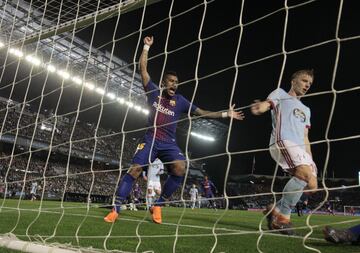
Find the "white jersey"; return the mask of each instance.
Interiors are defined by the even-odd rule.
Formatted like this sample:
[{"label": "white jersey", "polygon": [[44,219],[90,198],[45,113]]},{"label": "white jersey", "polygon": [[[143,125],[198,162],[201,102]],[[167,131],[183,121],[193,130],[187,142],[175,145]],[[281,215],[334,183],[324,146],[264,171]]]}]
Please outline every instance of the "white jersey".
[{"label": "white jersey", "polygon": [[189,192],[191,199],[193,199],[193,200],[197,199],[198,195],[198,190],[199,189],[195,188],[192,187]]},{"label": "white jersey", "polygon": [[164,173],[164,166],[160,159],[156,158],[153,163],[148,167],[147,177],[149,182],[160,182],[160,175]]},{"label": "white jersey", "polygon": [[277,142],[281,140],[288,140],[296,144],[300,147],[305,150],[305,146],[304,139],[305,128],[310,128],[310,109],[303,104],[298,98],[291,96],[282,89],[278,88],[271,93],[267,98],[270,103],[272,108],[271,112],[272,120],[272,132],[270,140],[270,146]]},{"label": "white jersey", "polygon": [[37,182],[32,182],[31,187],[31,189],[30,193],[35,195],[37,190],[38,185]]}]

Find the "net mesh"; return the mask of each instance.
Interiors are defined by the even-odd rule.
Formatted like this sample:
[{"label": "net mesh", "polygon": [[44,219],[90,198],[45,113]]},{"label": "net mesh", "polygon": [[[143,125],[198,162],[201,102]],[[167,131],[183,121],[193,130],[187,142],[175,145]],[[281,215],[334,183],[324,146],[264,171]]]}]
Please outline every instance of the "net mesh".
[{"label": "net mesh", "polygon": [[[354,151],[358,146],[360,134],[354,117],[345,117],[345,111],[352,109],[359,96],[360,87],[356,78],[354,64],[360,36],[358,30],[349,24],[356,23],[356,15],[352,14],[353,5],[348,1],[277,1],[270,3],[250,1],[228,4],[218,0],[182,2],[178,1],[65,1],[6,0],[1,3],[0,40],[1,75],[0,80],[1,149],[0,166],[0,234],[13,234],[23,240],[50,245],[68,245],[80,249],[104,251],[205,252],[236,252],[239,247],[259,252],[286,251],[300,247],[317,252],[327,252],[328,248],[321,231],[325,225],[347,227],[360,223],[356,215],[359,186],[351,171],[360,162]],[[137,66],[144,38],[154,34],[155,42],[149,53],[149,70],[153,80],[159,83],[166,69],[179,69],[182,77],[179,86],[191,103],[223,113],[234,104],[246,114],[254,99],[265,98],[272,90],[284,86],[292,72],[300,68],[315,68],[315,80],[311,92],[302,99],[312,110],[311,144],[318,169],[319,187],[316,192],[302,197],[301,208],[306,218],[293,218],[296,235],[289,238],[277,233],[269,233],[264,215],[258,211],[280,199],[284,185],[290,178],[270,159],[268,146],[269,118],[255,118],[248,114],[245,121],[215,120],[192,116],[190,112],[178,121],[178,141],[185,155],[187,169],[184,182],[164,209],[164,224],[155,227],[146,211],[124,211],[116,223],[105,224],[103,217],[114,202],[118,183],[129,167],[136,148],[146,130],[155,127],[146,125],[149,110]],[[218,187],[216,197],[197,199],[199,206],[216,206],[217,210],[202,208],[192,210],[189,189],[193,183],[199,186],[205,173],[211,175]],[[214,136],[217,147],[191,136],[192,132]],[[308,16],[319,20],[310,24],[304,21]],[[145,192],[145,182],[138,181]],[[138,209],[145,205],[140,201]]]}]

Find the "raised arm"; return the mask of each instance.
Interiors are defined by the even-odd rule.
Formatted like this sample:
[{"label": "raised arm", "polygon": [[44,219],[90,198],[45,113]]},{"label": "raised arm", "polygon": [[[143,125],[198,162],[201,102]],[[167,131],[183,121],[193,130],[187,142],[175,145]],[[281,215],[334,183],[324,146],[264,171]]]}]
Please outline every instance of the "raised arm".
[{"label": "raised arm", "polygon": [[144,45],[142,53],[139,59],[139,65],[140,73],[142,80],[142,81],[144,88],[145,88],[150,80],[150,76],[147,70],[148,54],[148,52],[150,48],[153,43],[153,36],[148,36],[144,38]]},{"label": "raised arm", "polygon": [[234,111],[235,105],[236,104],[232,105],[228,111],[222,112],[217,112],[209,111],[198,108],[194,111],[194,114],[198,116],[205,116],[209,118],[224,118],[228,117],[233,118],[239,120],[243,120],[245,117],[242,111],[237,111],[239,112]]},{"label": "raised arm", "polygon": [[266,112],[271,109],[271,105],[270,101],[267,100],[263,101],[258,100],[254,100],[254,102],[255,103],[251,104],[251,110],[252,114],[256,115],[260,115]]}]

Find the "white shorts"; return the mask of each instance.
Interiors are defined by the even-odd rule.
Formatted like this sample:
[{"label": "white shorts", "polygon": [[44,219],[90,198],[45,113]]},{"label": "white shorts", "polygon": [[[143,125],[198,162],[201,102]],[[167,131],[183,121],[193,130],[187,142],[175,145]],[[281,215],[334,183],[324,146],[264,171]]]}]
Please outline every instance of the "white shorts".
[{"label": "white shorts", "polygon": [[147,189],[158,190],[156,191],[161,191],[161,186],[160,181],[148,181]]},{"label": "white shorts", "polygon": [[301,147],[299,145],[287,140],[278,141],[276,144],[270,146],[270,153],[273,159],[281,166],[283,170],[292,174],[292,170],[301,165],[309,165],[312,169],[312,173],[316,178],[317,174],[317,168],[311,156]]},{"label": "white shorts", "polygon": [[191,202],[194,202],[198,199],[196,197],[191,197]]}]

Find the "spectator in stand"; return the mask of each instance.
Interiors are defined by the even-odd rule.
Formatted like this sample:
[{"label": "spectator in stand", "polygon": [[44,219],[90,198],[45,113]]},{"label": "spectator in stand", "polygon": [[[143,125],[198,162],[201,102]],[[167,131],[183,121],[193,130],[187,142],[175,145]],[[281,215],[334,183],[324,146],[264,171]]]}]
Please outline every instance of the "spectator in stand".
[{"label": "spectator in stand", "polygon": [[142,191],[138,183],[135,183],[133,187],[131,197],[132,195],[132,203],[130,205],[130,210],[138,211],[137,206],[139,206],[141,197],[142,197]]}]

